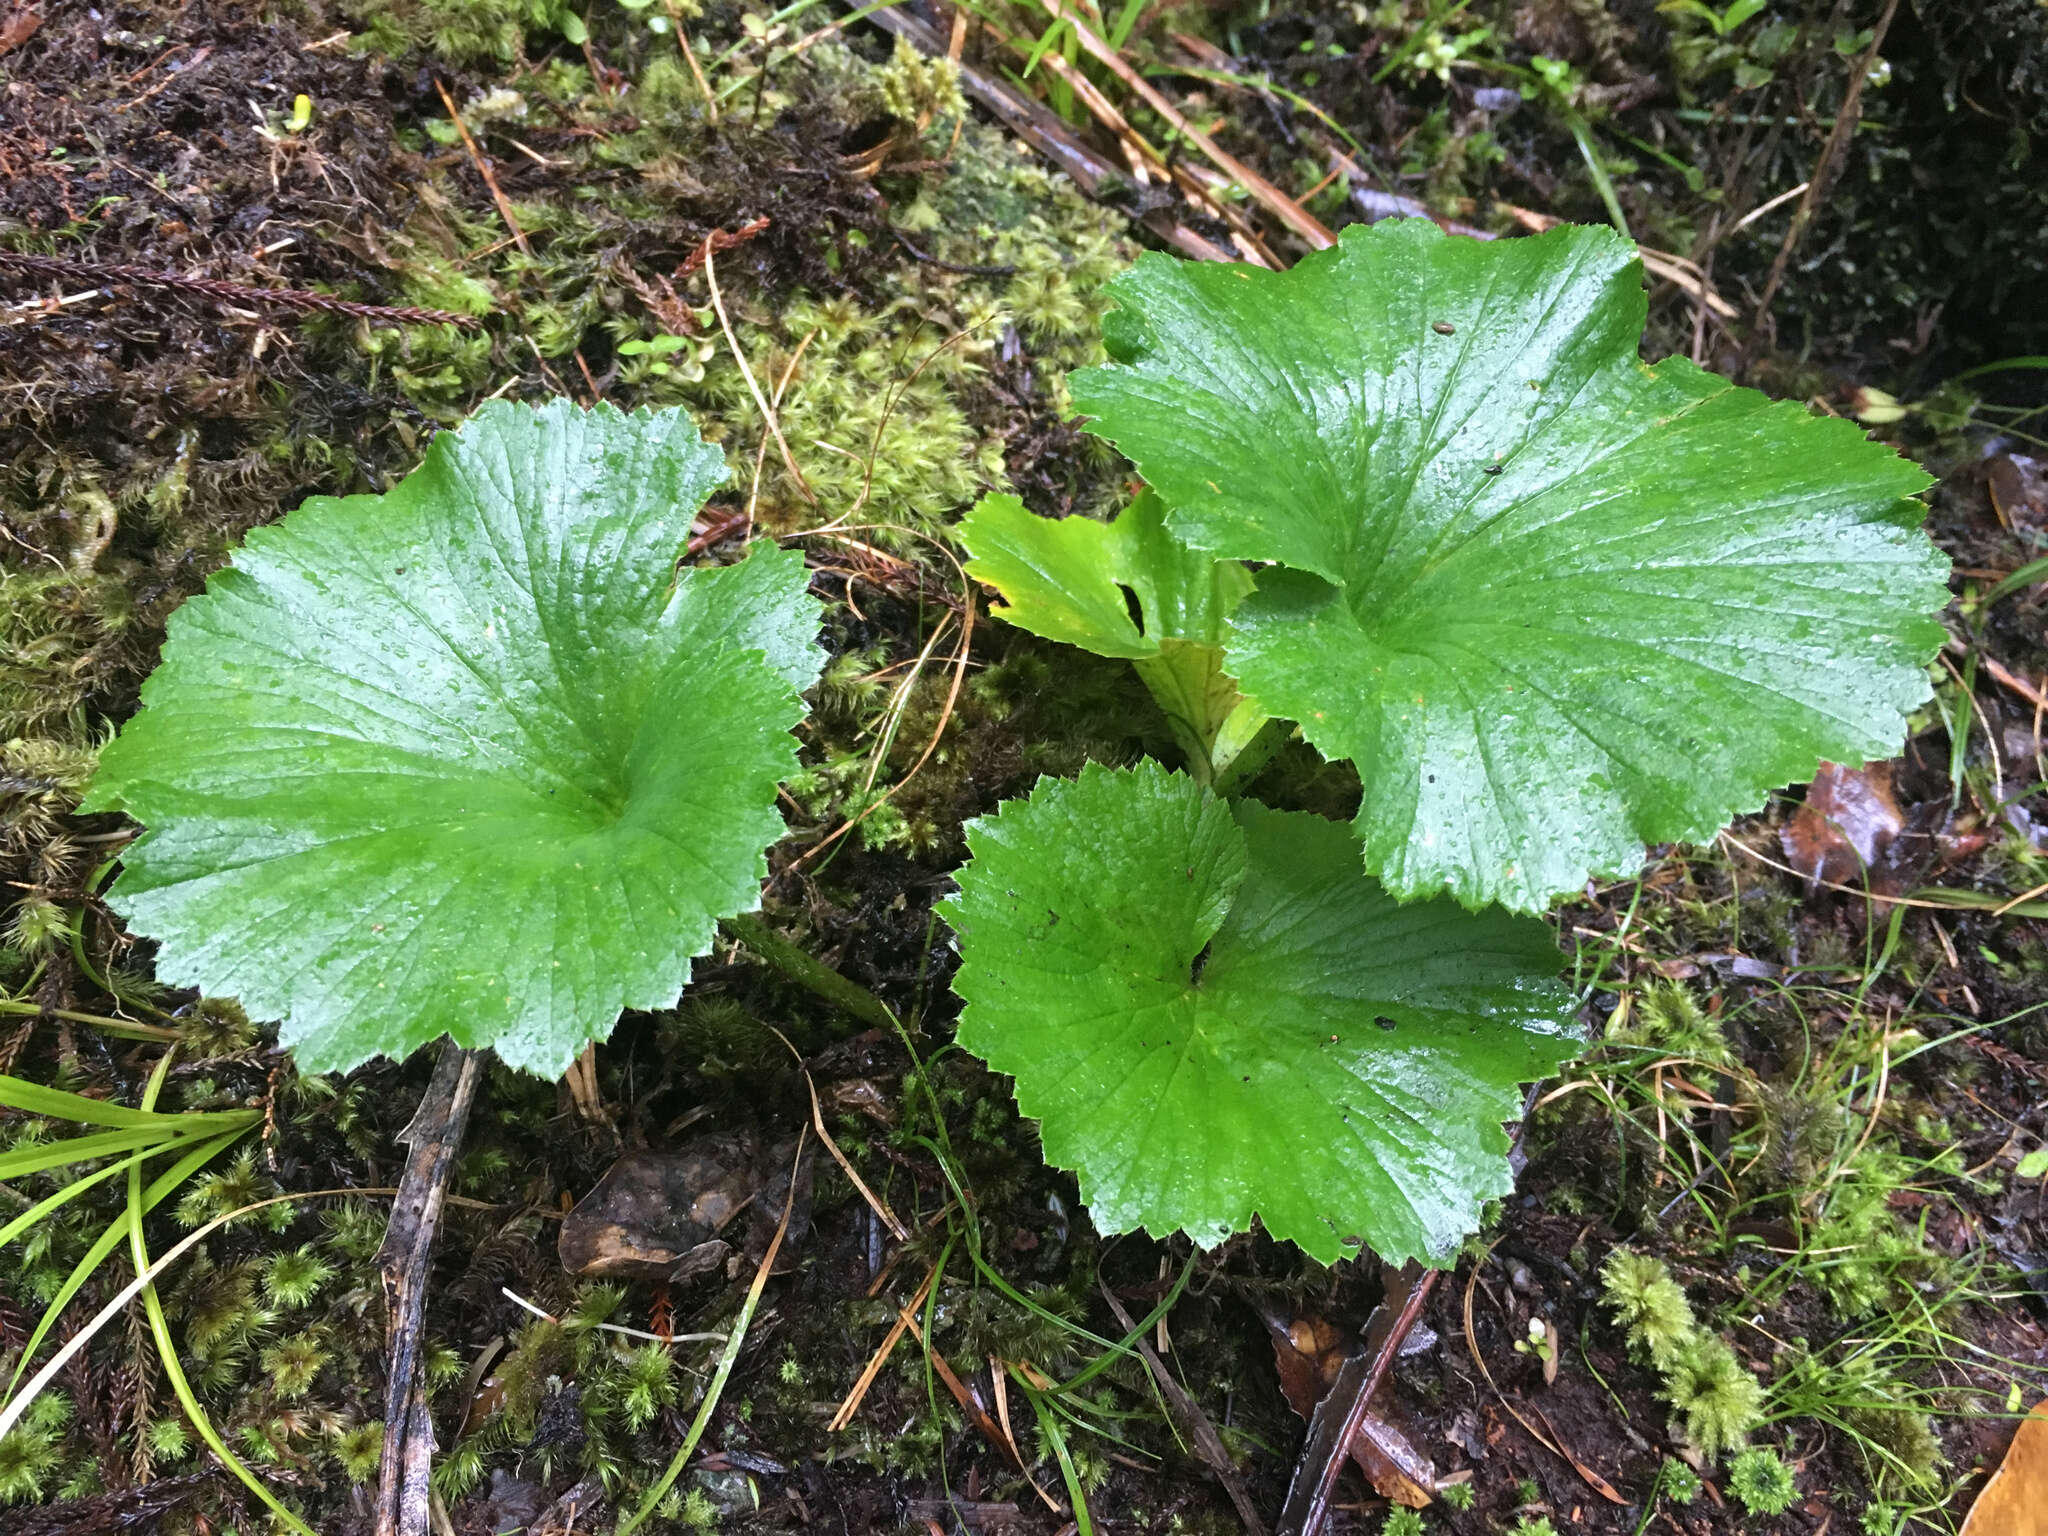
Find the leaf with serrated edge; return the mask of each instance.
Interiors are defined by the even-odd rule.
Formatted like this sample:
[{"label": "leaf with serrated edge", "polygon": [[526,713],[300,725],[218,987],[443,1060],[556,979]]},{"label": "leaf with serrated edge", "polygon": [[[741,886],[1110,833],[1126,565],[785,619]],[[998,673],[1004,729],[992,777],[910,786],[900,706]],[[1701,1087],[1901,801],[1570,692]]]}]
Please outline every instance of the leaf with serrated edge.
[{"label": "leaf with serrated edge", "polygon": [[[997,617],[1035,634],[1105,656],[1137,660],[1158,655],[1163,641],[1221,644],[1228,612],[1253,586],[1249,575],[1237,562],[1222,562],[1189,548],[1165,529],[1163,508],[1155,496],[1143,495],[1109,524],[1078,516],[1052,520],[1032,513],[1012,494],[985,495],[960,523],[956,534],[970,552],[967,574],[997,589],[1005,603],[993,610]],[[1143,627],[1133,620],[1125,590],[1136,597]]]},{"label": "leaf with serrated edge", "polygon": [[1102,1230],[1184,1231],[1205,1247],[1247,1228],[1255,1211],[1270,1233],[1329,1263],[1364,1245],[1389,1261],[1449,1262],[1486,1201],[1512,1188],[1503,1122],[1519,1115],[1518,1084],[1545,1077],[1580,1048],[1554,942],[1545,924],[1499,912],[1472,914],[1447,901],[1400,906],[1361,870],[1355,842],[1340,824],[1243,801],[1234,809],[1182,776],[1147,763],[1127,771],[1088,766],[1077,781],[1042,779],[1032,795],[968,826],[971,857],[945,913],[959,936],[960,1043],[1015,1079],[1019,1109],[1041,1121],[1046,1158],[1073,1171]]},{"label": "leaf with serrated edge", "polygon": [[[1165,528],[1163,505],[1148,491],[1107,525],[1079,516],[1055,520],[1034,515],[1012,494],[988,494],[964,518],[955,532],[971,554],[965,570],[1004,597],[994,615],[1027,631],[1102,655],[1132,660],[1191,761],[1207,761],[1221,729],[1243,701],[1235,683],[1224,670],[1221,647],[1229,613],[1252,588],[1252,577],[1238,561],[1219,561],[1184,544]],[[1251,717],[1246,735],[1264,718]]]},{"label": "leaf with serrated edge", "polygon": [[817,614],[799,554],[761,546],[735,568],[675,570],[693,517],[725,469],[682,412],[583,411],[558,400],[538,410],[496,402],[433,442],[420,468],[384,497],[314,498],[277,525],[253,531],[232,564],[173,616],[162,664],[143,689],[143,708],[104,754],[87,806],[127,812],[149,830],[128,852],[110,901],[136,931],[159,941],[158,972],[276,1018],[304,1070],[343,1069],[376,1054],[399,1056],[445,1033],[527,1070],[555,1076],[624,1009],[672,1004],[722,916],[757,908],[766,846],[782,833],[776,786],[794,769],[799,690],[818,675]]},{"label": "leaf with serrated edge", "polygon": [[1925,474],[1844,421],[1818,418],[1673,359],[1648,368],[1636,356],[1646,306],[1633,247],[1597,227],[1494,243],[1450,237],[1423,220],[1346,230],[1340,245],[1281,273],[1147,256],[1111,288],[1121,307],[1104,324],[1112,364],[1073,375],[1073,398],[1166,500],[1173,531],[1219,556],[1277,563],[1235,615],[1226,657],[1244,692],[1330,755],[1354,759],[1367,789],[1358,822],[1368,866],[1404,899],[1448,889],[1463,902],[1537,909],[1595,873],[1633,870],[1645,842],[1700,841],[1823,758],[1852,763],[1897,751],[1907,713],[1928,696],[1923,665],[1939,646],[1947,564],[1919,529]]}]

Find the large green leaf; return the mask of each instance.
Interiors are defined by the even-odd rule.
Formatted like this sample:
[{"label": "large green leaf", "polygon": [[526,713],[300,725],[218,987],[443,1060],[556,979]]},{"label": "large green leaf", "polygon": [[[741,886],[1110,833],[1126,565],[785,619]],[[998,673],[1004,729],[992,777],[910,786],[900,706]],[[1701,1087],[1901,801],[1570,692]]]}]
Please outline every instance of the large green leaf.
[{"label": "large green leaf", "polygon": [[1502,1123],[1520,1112],[1516,1084],[1544,1077],[1579,1048],[1554,942],[1545,924],[1496,912],[1473,915],[1446,901],[1400,906],[1361,870],[1355,841],[1340,824],[1242,802],[1233,809],[1190,780],[1147,763],[1129,771],[1087,767],[1077,781],[1041,780],[1033,795],[969,825],[970,859],[946,913],[960,939],[961,1043],[1015,1078],[1021,1111],[1040,1120],[1047,1159],[1076,1171],[1099,1228],[1185,1231],[1206,1247],[1247,1226],[1256,1211],[1270,1232],[1329,1262],[1364,1244],[1388,1260],[1448,1261],[1487,1200],[1511,1188]]},{"label": "large green leaf", "polygon": [[1243,564],[1191,549],[1166,529],[1162,503],[1147,492],[1107,525],[1079,515],[1057,520],[1036,516],[1013,494],[986,495],[959,524],[956,535],[971,553],[967,573],[995,588],[1004,600],[994,616],[1033,633],[1108,657],[1130,659],[1158,702],[1192,767],[1222,769],[1242,750],[1266,718],[1246,706],[1234,680],[1224,671],[1222,645],[1230,612],[1253,588]]},{"label": "large green leaf", "polygon": [[444,1033],[533,1072],[558,1073],[625,1008],[671,1004],[722,916],[756,908],[766,845],[781,833],[776,786],[796,765],[792,729],[820,662],[801,556],[762,547],[730,569],[675,569],[693,516],[725,469],[681,412],[626,414],[556,402],[539,410],[494,403],[434,442],[420,468],[386,496],[311,500],[278,525],[253,531],[232,564],[173,616],[162,664],[143,689],[144,707],[105,754],[87,808],[125,811],[147,826],[110,898],[135,930],[159,940],[159,973],[283,1020],[283,1037],[308,1070],[342,1069],[375,1054],[399,1055]]},{"label": "large green leaf", "polygon": [[1243,690],[1269,713],[1294,718],[1322,751],[1356,761],[1366,788],[1359,823],[1368,865],[1404,898],[1449,889],[1462,901],[1536,908],[1597,872],[1635,868],[1645,841],[1701,840],[1780,784],[1809,777],[1819,757],[1852,762],[1897,751],[1905,714],[1927,696],[1923,665],[1940,643],[1946,564],[1918,528],[1924,474],[1844,421],[1818,418],[1672,359],[1648,368],[1636,357],[1646,305],[1634,248],[1604,229],[1567,228],[1527,240],[1453,239],[1421,220],[1346,230],[1340,245],[1283,273],[1146,256],[1116,284],[1105,337],[1114,363],[1072,376],[1072,396],[1169,504],[1169,526],[1215,555],[1278,563],[1235,614],[1226,657]]}]

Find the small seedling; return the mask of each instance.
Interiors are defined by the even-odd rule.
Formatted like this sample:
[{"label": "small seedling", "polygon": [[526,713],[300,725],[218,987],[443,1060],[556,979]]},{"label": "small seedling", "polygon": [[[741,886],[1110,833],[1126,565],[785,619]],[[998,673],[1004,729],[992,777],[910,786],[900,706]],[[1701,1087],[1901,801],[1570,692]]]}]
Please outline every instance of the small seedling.
[{"label": "small seedling", "polygon": [[1514,1343],[1515,1352],[1534,1356],[1540,1363],[1546,1384],[1555,1384],[1558,1367],[1558,1348],[1555,1334],[1546,1320],[1538,1316],[1532,1316],[1528,1321],[1527,1337]]}]

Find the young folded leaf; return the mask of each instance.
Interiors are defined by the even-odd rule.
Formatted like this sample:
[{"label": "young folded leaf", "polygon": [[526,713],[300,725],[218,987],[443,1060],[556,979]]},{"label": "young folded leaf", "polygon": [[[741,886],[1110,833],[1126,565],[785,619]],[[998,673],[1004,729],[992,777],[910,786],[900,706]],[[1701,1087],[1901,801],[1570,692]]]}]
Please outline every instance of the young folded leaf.
[{"label": "young folded leaf", "polygon": [[1673,359],[1648,368],[1636,356],[1646,308],[1634,247],[1598,227],[1495,242],[1453,238],[1421,219],[1346,230],[1340,244],[1282,273],[1146,256],[1111,289],[1121,306],[1104,324],[1111,364],[1072,376],[1072,396],[1168,503],[1170,529],[1217,556],[1276,563],[1234,615],[1225,658],[1245,693],[1329,754],[1355,760],[1366,788],[1358,823],[1368,865],[1403,899],[1448,890],[1463,902],[1537,909],[1594,873],[1634,869],[1644,842],[1699,841],[1823,758],[1852,763],[1897,752],[1908,712],[1928,696],[1923,666],[1941,643],[1946,563],[1919,528],[1925,475],[1846,421],[1818,418]]},{"label": "young folded leaf", "polygon": [[159,940],[158,973],[276,1018],[305,1070],[343,1069],[376,1054],[398,1056],[445,1033],[529,1071],[559,1075],[585,1043],[608,1033],[622,1008],[673,1003],[720,917],[757,907],[766,845],[781,834],[776,787],[796,764],[793,728],[822,661],[801,555],[764,546],[729,569],[675,569],[693,517],[725,469],[682,412],[584,411],[558,400],[538,410],[496,402],[433,442],[421,466],[386,496],[312,499],[278,525],[253,531],[232,564],[173,616],[161,666],[143,688],[143,708],[106,751],[85,807],[126,812],[145,825],[109,900],[137,932]]},{"label": "young folded leaf", "polygon": [[1356,1253],[1361,1242],[1387,1261],[1449,1262],[1487,1200],[1512,1188],[1503,1122],[1519,1115],[1518,1084],[1547,1076],[1580,1048],[1553,938],[1543,923],[1498,912],[1473,915],[1446,901],[1400,906],[1361,870],[1356,843],[1342,825],[1245,801],[1232,807],[1187,778],[1146,763],[1127,771],[1088,766],[1077,781],[1042,779],[1033,794],[969,825],[970,858],[946,907],[961,944],[959,1042],[1015,1078],[1021,1111],[1040,1120],[1047,1159],[1075,1171],[1099,1229],[1181,1231],[1210,1247],[1260,1216],[1269,1232],[1327,1262]]},{"label": "young folded leaf", "polygon": [[1254,586],[1244,565],[1192,550],[1166,530],[1161,502],[1147,492],[1107,525],[1079,515],[1057,520],[1035,516],[1013,494],[986,495],[959,524],[956,535],[971,553],[966,572],[998,590],[1006,604],[993,609],[995,616],[1032,633],[1107,657],[1130,659],[1158,703],[1193,771],[1203,776],[1230,767],[1267,719],[1247,705],[1223,666],[1222,646],[1229,614]]}]

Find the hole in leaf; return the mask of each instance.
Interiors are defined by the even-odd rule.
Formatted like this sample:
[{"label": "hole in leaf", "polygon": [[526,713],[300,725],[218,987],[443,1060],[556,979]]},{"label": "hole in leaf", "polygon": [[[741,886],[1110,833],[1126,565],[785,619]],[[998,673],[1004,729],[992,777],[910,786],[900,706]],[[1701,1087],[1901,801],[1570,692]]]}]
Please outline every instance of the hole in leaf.
[{"label": "hole in leaf", "polygon": [[1133,625],[1141,635],[1147,631],[1142,605],[1134,589],[1126,585],[1120,585],[1128,615]]},{"label": "hole in leaf", "polygon": [[1205,943],[1192,962],[1190,978],[1190,985],[1199,985],[1211,950],[1211,943]]}]

